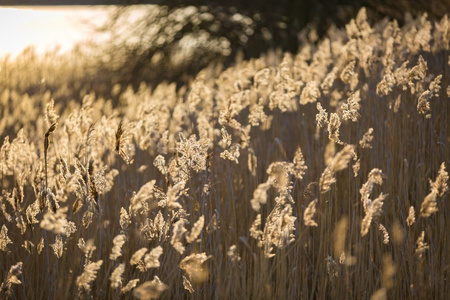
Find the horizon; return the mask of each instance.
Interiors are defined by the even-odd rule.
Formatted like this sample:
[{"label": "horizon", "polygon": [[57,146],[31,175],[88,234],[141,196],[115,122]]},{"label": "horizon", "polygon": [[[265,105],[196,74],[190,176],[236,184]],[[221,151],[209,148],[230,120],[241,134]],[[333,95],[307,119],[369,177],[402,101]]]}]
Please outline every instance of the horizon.
[{"label": "horizon", "polygon": [[76,44],[93,38],[92,34],[94,26],[99,25],[106,21],[110,13],[115,6],[107,6],[103,5],[91,6],[85,6],[77,5],[75,6],[0,6],[0,25],[2,29],[0,31],[0,59],[8,56],[14,59],[26,49],[30,47],[34,47],[36,54],[41,54],[58,49],[58,53],[65,53],[70,51]]}]

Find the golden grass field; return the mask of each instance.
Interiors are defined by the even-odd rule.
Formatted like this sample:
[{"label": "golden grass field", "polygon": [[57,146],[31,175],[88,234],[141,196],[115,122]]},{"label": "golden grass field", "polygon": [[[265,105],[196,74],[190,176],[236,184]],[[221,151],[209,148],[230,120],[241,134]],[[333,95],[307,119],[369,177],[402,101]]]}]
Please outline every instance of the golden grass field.
[{"label": "golden grass field", "polygon": [[[56,56],[35,57],[30,51],[13,60],[5,58],[0,63],[1,196],[0,201],[0,299],[435,299],[445,299],[450,293],[450,205],[447,182],[450,159],[450,20],[429,20],[425,14],[400,26],[393,20],[371,24],[363,8],[345,28],[331,28],[323,39],[316,41],[314,32],[303,31],[301,48],[294,54],[274,52],[223,69],[210,67],[202,70],[190,84],[177,88],[175,84],[164,83],[151,90],[144,82],[136,93],[130,88],[116,95],[117,102],[90,94],[89,82],[71,80],[73,76],[83,77],[84,57]],[[79,98],[69,98],[73,89],[84,90]],[[113,95],[121,88],[110,86]]]}]

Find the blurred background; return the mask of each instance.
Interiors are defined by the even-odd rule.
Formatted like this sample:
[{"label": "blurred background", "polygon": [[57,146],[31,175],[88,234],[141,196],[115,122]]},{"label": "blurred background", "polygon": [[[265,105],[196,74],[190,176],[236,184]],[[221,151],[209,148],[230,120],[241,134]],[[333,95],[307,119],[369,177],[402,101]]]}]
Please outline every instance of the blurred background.
[{"label": "blurred background", "polygon": [[4,56],[8,54],[15,59],[24,49],[30,46],[34,46],[36,53],[42,54],[46,51],[53,50],[57,47],[60,52],[66,52],[71,50],[75,44],[82,42],[88,38],[92,32],[92,23],[99,25],[106,21],[109,15],[114,8],[102,6],[12,6],[8,7],[0,7],[0,56]]},{"label": "blurred background", "polygon": [[430,18],[440,18],[450,10],[450,0],[425,1],[389,0],[247,0],[226,0],[206,1],[202,0],[112,1],[59,1],[43,0],[39,1],[5,0],[0,8],[0,57],[14,59],[20,54],[39,55],[50,52],[54,55],[75,51],[85,62],[83,78],[92,81],[91,87],[99,94],[111,98],[111,85],[119,85],[123,91],[130,83],[136,91],[142,81],[151,87],[163,81],[174,81],[182,85],[189,81],[203,68],[209,65],[226,67],[239,60],[258,56],[269,51],[288,51],[295,53],[305,39],[316,42],[333,26],[342,27],[354,16],[362,6],[367,7],[369,18],[374,22],[383,18],[396,18],[401,24],[406,14],[414,16],[426,11]]}]

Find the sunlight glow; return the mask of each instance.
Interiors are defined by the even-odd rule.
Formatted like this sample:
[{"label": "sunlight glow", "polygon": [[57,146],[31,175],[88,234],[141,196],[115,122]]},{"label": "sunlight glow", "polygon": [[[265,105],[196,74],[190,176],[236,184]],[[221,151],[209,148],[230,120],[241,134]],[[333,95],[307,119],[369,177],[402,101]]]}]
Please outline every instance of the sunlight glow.
[{"label": "sunlight glow", "polygon": [[48,50],[52,50],[59,46],[60,52],[65,52],[71,49],[75,43],[82,41],[91,35],[92,25],[98,25],[105,21],[111,8],[103,7],[81,7],[74,6],[70,7],[34,7],[12,8],[0,8],[0,58],[9,53],[13,57],[17,56],[26,48],[31,45],[35,47],[37,53],[42,53]]}]

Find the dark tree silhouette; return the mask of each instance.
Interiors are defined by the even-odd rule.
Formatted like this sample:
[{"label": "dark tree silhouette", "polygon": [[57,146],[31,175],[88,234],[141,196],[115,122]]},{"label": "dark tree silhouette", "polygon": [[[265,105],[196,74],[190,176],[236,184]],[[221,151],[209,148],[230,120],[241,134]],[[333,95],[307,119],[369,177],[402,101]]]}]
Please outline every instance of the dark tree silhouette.
[{"label": "dark tree silhouette", "polygon": [[412,1],[402,0],[237,0],[183,0],[145,1],[145,3],[161,3],[156,7],[147,9],[141,17],[134,20],[131,26],[124,26],[129,15],[136,7],[132,4],[141,4],[139,0],[130,0],[118,9],[100,31],[110,34],[109,40],[95,45],[102,49],[102,64],[98,66],[107,79],[122,84],[123,88],[125,83],[132,83],[136,89],[142,80],[153,86],[164,80],[184,83],[206,65],[213,62],[219,62],[228,65],[233,62],[237,54],[241,53],[244,58],[254,57],[270,50],[280,49],[286,51],[296,52],[301,42],[299,34],[303,28],[315,28],[319,36],[323,35],[331,24],[342,26],[352,18],[362,6],[367,7],[369,19],[375,20],[385,17],[395,18],[401,23],[406,11],[414,15],[425,11],[432,17],[440,18],[450,10],[450,0],[427,1],[423,0]]}]

